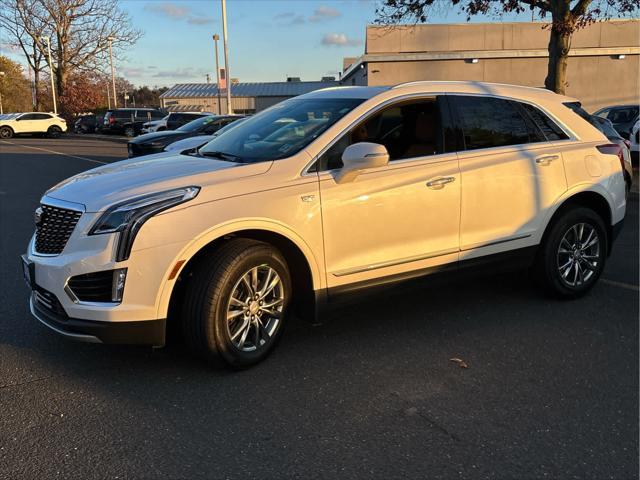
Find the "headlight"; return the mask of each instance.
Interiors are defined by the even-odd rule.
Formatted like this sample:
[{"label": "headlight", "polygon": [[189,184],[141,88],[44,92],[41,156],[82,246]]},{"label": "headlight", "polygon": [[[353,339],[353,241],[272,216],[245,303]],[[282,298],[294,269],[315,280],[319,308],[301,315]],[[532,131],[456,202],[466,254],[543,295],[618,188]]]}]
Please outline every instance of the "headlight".
[{"label": "headlight", "polygon": [[183,188],[137,197],[110,207],[98,220],[89,231],[89,235],[94,235],[120,232],[116,254],[116,261],[123,261],[128,259],[136,236],[142,225],[151,217],[163,211],[195,198],[201,188],[194,186]]}]

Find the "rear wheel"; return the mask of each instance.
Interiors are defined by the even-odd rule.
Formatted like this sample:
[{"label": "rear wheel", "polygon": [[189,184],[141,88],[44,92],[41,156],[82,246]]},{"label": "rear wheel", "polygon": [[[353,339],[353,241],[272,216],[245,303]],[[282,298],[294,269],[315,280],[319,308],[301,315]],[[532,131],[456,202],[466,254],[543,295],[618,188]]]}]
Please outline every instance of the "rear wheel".
[{"label": "rear wheel", "polygon": [[124,133],[127,137],[135,137],[135,129],[131,126],[125,128]]},{"label": "rear wheel", "polygon": [[607,254],[608,240],[605,226],[603,220],[597,213],[590,209],[582,207],[575,207],[565,212],[550,226],[550,230],[539,252],[535,267],[537,279],[545,289],[556,296],[563,298],[573,298],[583,295],[593,287],[603,270]]},{"label": "rear wheel", "polygon": [[269,245],[246,239],[237,239],[229,242],[201,262],[194,270],[186,292],[182,317],[185,340],[194,351],[206,359],[220,358],[230,366],[238,368],[248,367],[261,361],[271,352],[282,334],[285,323],[292,290],[290,276],[286,262],[278,251]]},{"label": "rear wheel", "polygon": [[53,138],[59,138],[62,133],[62,129],[55,125],[53,125],[48,128],[47,133],[48,137]]},{"label": "rear wheel", "polygon": [[4,139],[8,139],[13,137],[14,133],[12,129],[10,127],[4,126],[5,127],[0,127],[0,138]]}]

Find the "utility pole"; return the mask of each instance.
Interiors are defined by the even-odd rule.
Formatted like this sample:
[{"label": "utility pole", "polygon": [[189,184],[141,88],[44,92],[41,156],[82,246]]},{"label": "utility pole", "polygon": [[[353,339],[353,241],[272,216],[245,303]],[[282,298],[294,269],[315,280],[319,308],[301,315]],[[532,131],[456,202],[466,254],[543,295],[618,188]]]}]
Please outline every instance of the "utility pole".
[{"label": "utility pole", "polygon": [[56,95],[54,81],[54,69],[51,57],[50,37],[46,36],[42,38],[47,42],[47,48],[48,56],[50,71],[51,82],[52,96],[54,110],[54,114],[57,114],[57,108]]},{"label": "utility pole", "polygon": [[0,114],[3,114],[2,95],[3,80],[5,75],[5,73],[4,71],[0,71]]},{"label": "utility pole", "polygon": [[113,96],[113,100],[114,108],[117,108],[117,97],[115,79],[115,71],[113,62],[112,45],[112,44],[114,37],[109,36],[111,37],[108,37],[109,46],[109,50],[111,69],[112,82]]},{"label": "utility pole", "polygon": [[225,62],[226,91],[227,103],[227,113],[232,115],[233,111],[231,101],[231,81],[229,68],[228,51],[227,19],[226,12],[226,0],[221,0],[222,6],[223,35],[223,42]]},{"label": "utility pole", "polygon": [[219,35],[214,33],[213,37],[215,48],[215,54],[216,74],[216,78],[217,82],[216,86],[218,103],[218,114],[221,115],[221,103],[220,80],[219,60],[218,55],[218,45]]}]

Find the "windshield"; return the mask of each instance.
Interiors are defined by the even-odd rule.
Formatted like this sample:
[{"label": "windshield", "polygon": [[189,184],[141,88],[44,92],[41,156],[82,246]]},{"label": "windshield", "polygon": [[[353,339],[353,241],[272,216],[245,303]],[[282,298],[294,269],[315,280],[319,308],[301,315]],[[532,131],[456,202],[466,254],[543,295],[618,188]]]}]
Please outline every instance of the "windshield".
[{"label": "windshield", "polygon": [[212,115],[200,118],[199,118],[177,128],[177,131],[186,132],[194,132],[198,131],[207,125],[213,122],[217,118]]},{"label": "windshield", "polygon": [[328,128],[362,102],[362,99],[291,99],[278,104],[246,120],[224,134],[216,137],[200,149],[200,154],[206,155],[231,157],[241,162],[255,162],[285,158],[295,154],[313,141]]}]

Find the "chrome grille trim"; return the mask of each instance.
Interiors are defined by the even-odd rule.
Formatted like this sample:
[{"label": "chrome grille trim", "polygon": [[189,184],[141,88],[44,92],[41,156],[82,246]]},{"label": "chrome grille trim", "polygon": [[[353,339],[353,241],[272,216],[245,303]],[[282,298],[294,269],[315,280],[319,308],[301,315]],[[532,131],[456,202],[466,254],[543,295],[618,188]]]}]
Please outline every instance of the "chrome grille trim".
[{"label": "chrome grille trim", "polygon": [[34,246],[34,251],[35,255],[52,256],[61,254],[84,211],[75,209],[58,206],[60,203],[56,202],[58,205],[51,205],[52,202],[43,203],[39,206],[42,210],[42,221],[36,226],[36,230]]}]

